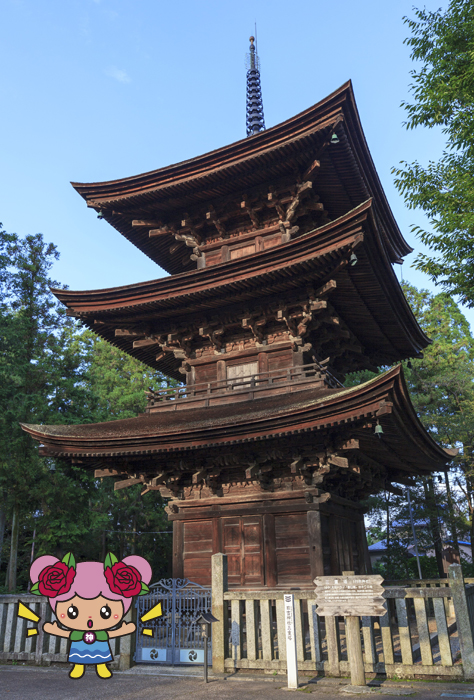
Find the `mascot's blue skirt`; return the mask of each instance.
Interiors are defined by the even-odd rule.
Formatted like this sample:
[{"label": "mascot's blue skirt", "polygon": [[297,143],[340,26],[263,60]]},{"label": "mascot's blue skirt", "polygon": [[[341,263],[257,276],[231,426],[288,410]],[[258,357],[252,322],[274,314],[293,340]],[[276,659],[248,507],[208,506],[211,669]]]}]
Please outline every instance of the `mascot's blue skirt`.
[{"label": "mascot's blue skirt", "polygon": [[69,654],[68,661],[73,663],[82,664],[98,664],[107,663],[113,660],[108,641],[96,641],[92,644],[86,644],[82,639],[81,641],[72,641]]}]

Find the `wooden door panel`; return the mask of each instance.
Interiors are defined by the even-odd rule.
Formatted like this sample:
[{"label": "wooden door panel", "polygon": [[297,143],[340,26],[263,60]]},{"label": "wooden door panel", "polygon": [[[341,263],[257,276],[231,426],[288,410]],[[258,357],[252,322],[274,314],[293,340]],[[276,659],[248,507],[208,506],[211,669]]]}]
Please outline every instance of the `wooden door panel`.
[{"label": "wooden door panel", "polygon": [[243,550],[243,584],[249,584],[251,583],[256,584],[263,585],[264,581],[263,541],[263,524],[261,516],[248,516],[242,518]]},{"label": "wooden door panel", "polygon": [[212,520],[184,522],[183,571],[183,576],[201,585],[210,585],[211,581],[211,557],[213,552],[212,543]]},{"label": "wooden door panel", "polygon": [[277,560],[277,575],[279,584],[286,583],[306,583],[311,580],[311,575],[309,557],[309,548],[303,548],[299,551],[289,550],[285,552],[281,552]]},{"label": "wooden door panel", "polygon": [[297,513],[295,514],[275,516],[275,546],[277,577],[278,584],[291,583],[295,584],[306,583],[311,580],[311,572],[309,552],[308,527],[306,513]]},{"label": "wooden door panel", "polygon": [[241,527],[240,518],[225,518],[221,520],[222,526],[222,530],[223,552],[227,555],[228,569],[228,581],[230,586],[237,586],[241,585],[242,572],[241,551]]},{"label": "wooden door panel", "polygon": [[212,520],[206,521],[197,521],[185,522],[184,527],[184,550],[185,554],[212,551]]},{"label": "wooden door panel", "polygon": [[228,576],[230,585],[235,586],[254,584],[263,585],[264,580],[262,516],[241,516],[232,518],[225,518],[221,519],[223,551],[228,556]]},{"label": "wooden door panel", "polygon": [[241,535],[240,518],[226,518],[222,520],[223,526],[223,544],[226,554],[228,550],[240,550],[241,544]]}]

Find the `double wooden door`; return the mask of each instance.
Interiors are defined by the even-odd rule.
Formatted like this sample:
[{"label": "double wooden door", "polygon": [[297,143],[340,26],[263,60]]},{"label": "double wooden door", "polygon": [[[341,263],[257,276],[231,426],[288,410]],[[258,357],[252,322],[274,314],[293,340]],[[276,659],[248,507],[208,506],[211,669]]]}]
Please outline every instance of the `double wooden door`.
[{"label": "double wooden door", "polygon": [[262,516],[241,516],[222,518],[221,522],[222,528],[222,538],[223,552],[228,556],[228,578],[230,586],[241,586],[264,585],[264,563],[263,540],[263,529]]}]

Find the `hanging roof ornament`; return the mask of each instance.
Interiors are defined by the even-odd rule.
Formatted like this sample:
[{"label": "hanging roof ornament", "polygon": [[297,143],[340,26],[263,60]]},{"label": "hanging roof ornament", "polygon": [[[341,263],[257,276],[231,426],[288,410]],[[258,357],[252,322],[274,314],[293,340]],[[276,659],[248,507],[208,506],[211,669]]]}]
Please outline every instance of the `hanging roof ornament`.
[{"label": "hanging roof ornament", "polygon": [[256,48],[254,44],[255,39],[252,35],[250,38],[250,52],[247,56],[247,90],[246,113],[246,122],[247,136],[251,136],[261,131],[265,130],[265,126],[260,78],[260,64]]}]

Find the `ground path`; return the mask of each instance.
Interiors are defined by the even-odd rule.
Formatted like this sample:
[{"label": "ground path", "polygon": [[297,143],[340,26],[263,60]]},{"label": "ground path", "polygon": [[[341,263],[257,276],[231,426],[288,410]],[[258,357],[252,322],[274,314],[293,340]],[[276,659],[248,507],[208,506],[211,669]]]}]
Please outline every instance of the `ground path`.
[{"label": "ground path", "polygon": [[[135,667],[127,672],[116,672],[112,678],[104,681],[98,678],[93,670],[89,670],[83,678],[77,681],[69,679],[65,668],[42,668],[21,666],[3,665],[0,669],[0,700],[211,700],[289,700],[289,696],[311,695],[312,699],[339,700],[352,696],[347,679],[318,679],[300,678],[302,684],[298,691],[291,693],[285,688],[286,676],[271,677],[257,676],[228,676],[224,678],[210,677],[209,683],[205,684],[200,675],[202,668],[180,669],[150,667]],[[413,681],[387,682],[367,694],[356,696],[364,699],[373,696],[395,697],[408,695],[419,700],[433,700],[439,698],[474,698],[474,683],[440,683]]]}]

